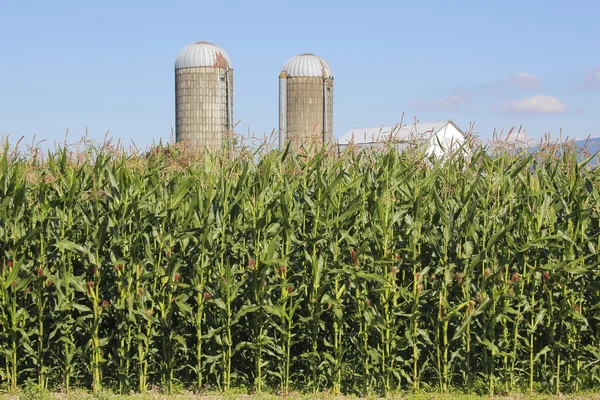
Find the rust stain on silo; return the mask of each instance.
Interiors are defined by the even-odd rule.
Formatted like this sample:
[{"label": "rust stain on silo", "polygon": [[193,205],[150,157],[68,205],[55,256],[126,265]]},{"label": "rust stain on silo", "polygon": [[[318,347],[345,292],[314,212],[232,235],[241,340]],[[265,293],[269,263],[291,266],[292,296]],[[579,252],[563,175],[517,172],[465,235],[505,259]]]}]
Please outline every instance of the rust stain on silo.
[{"label": "rust stain on silo", "polygon": [[216,61],[214,65],[216,67],[226,68],[229,67],[229,66],[226,60],[223,56],[221,52],[217,52],[216,55]]}]

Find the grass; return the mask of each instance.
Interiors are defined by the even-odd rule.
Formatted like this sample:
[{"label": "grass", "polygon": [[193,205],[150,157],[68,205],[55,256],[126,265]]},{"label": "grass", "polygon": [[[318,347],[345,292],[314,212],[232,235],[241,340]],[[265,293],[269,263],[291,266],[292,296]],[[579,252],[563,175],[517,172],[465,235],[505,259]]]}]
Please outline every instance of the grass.
[{"label": "grass", "polygon": [[[311,400],[315,399],[328,400],[373,399],[383,399],[383,397],[370,396],[366,397],[335,395],[323,392],[311,394],[292,393],[286,396],[270,394],[218,393],[205,393],[201,394],[187,393],[178,393],[167,395],[158,391],[142,394],[120,395],[104,391],[99,392],[95,395],[88,392],[75,390],[68,394],[39,391],[25,391],[14,394],[0,394],[0,400],[97,400],[201,400],[215,400],[219,399],[232,400],[273,400],[277,399],[298,400]],[[497,396],[486,396],[459,394],[442,395],[438,393],[424,393],[415,394],[401,393],[388,395],[384,399],[427,400],[439,400],[443,399],[452,400],[502,399],[509,400],[515,399],[530,400],[546,400],[554,399],[567,400],[600,399],[600,393],[584,393],[577,395],[562,395],[536,394],[532,395],[519,393]]]}]

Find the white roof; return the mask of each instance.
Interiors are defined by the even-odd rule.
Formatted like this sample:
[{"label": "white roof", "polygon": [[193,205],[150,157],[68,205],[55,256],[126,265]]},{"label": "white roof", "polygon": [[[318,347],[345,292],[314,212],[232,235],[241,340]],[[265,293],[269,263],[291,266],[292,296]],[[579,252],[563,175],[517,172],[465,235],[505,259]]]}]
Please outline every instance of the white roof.
[{"label": "white roof", "polygon": [[286,73],[288,77],[332,77],[332,70],[328,63],[320,57],[313,54],[305,53],[290,58],[284,65],[281,72]]},{"label": "white roof", "polygon": [[339,145],[346,145],[352,143],[358,145],[375,143],[380,141],[393,140],[408,140],[420,138],[424,138],[428,139],[433,135],[440,131],[449,124],[454,124],[450,121],[442,121],[440,122],[420,122],[412,124],[402,125],[384,126],[365,128],[355,128],[343,135],[339,140]]},{"label": "white roof", "polygon": [[175,65],[175,69],[194,67],[211,67],[232,68],[232,63],[228,54],[220,47],[211,43],[205,42],[198,42],[189,45],[182,49],[176,58]]}]

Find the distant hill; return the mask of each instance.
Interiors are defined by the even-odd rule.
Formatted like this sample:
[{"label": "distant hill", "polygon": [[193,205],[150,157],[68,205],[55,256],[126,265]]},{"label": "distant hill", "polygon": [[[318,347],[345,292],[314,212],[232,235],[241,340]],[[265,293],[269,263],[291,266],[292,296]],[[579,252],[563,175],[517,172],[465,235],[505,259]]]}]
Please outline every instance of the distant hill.
[{"label": "distant hill", "polygon": [[[583,140],[575,141],[575,143],[578,147],[582,147],[587,144],[587,151],[592,154],[596,153],[600,151],[600,137],[594,137],[596,138],[591,138],[588,140]],[[598,156],[595,157],[596,161]]]},{"label": "distant hill", "polygon": [[[583,139],[574,141],[573,144],[577,146],[582,153],[585,147],[586,152],[587,150],[587,155],[596,155],[592,159],[588,165],[595,165],[599,163],[599,154],[595,154],[600,151],[600,137],[595,137],[587,140]],[[539,146],[530,146],[528,151],[533,152],[538,150]],[[583,160],[585,156],[584,154],[581,154],[579,158]]]}]

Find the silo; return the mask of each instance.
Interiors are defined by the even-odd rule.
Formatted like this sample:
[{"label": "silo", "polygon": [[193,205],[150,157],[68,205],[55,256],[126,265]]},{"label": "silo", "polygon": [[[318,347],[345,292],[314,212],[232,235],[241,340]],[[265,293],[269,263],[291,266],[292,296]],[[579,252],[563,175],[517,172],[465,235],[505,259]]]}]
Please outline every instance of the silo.
[{"label": "silo", "polygon": [[233,72],[231,60],[227,53],[220,47],[207,42],[198,42],[189,45],[182,49],[175,59],[176,125],[176,141],[185,143],[193,150],[217,150],[222,148],[225,143],[224,138],[233,131]]},{"label": "silo", "polygon": [[317,145],[333,141],[333,77],[331,68],[327,62],[314,54],[304,53],[291,58],[284,65],[279,77],[279,93],[280,97],[279,108],[280,121],[279,126],[279,143],[280,149],[285,148],[287,140],[291,141],[293,147],[297,148],[301,145],[311,142]]}]

